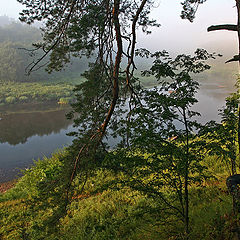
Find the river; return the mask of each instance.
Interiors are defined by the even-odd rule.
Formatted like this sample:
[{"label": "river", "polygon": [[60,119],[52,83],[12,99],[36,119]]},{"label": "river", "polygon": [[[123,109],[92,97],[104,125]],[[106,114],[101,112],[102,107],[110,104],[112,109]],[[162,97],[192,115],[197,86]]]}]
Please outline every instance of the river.
[{"label": "river", "polygon": [[33,111],[29,112],[18,113],[1,114],[0,127],[0,182],[9,181],[16,177],[20,173],[19,169],[23,169],[30,166],[33,162],[33,158],[36,160],[45,156],[50,156],[51,153],[71,143],[72,139],[65,134],[73,130],[72,122],[66,119],[65,115],[70,109],[63,109],[56,106],[55,109],[48,109],[44,111],[38,112]]},{"label": "river", "polygon": [[[49,157],[53,152],[71,143],[72,138],[65,134],[73,130],[72,122],[66,119],[65,115],[70,109],[55,106],[54,108],[46,109],[42,108],[41,111],[32,109],[28,112],[22,110],[20,111],[15,109],[10,112],[3,110],[0,111],[0,182],[10,181],[20,175],[20,170],[28,167],[33,164],[33,159],[36,160],[45,156]],[[219,121],[218,110],[220,108],[224,105],[224,99],[228,96],[232,89],[212,83],[207,83],[202,85],[198,94],[197,95],[199,102],[193,107],[202,114],[201,118],[201,122],[205,122],[211,120]]]}]

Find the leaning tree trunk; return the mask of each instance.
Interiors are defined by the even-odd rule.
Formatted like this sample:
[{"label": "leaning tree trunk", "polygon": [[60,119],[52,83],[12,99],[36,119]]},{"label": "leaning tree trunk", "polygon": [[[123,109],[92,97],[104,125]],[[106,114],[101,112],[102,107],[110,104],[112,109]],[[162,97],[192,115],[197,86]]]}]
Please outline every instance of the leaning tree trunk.
[{"label": "leaning tree trunk", "polygon": [[[69,196],[70,188],[77,171],[77,168],[81,159],[82,155],[89,151],[89,148],[93,148],[93,152],[95,152],[102,140],[105,134],[108,127],[110,121],[115,110],[119,96],[119,82],[120,66],[122,57],[124,53],[123,48],[123,44],[122,40],[123,38],[121,30],[120,19],[120,12],[121,0],[113,0],[112,22],[114,27],[115,32],[116,52],[114,67],[112,75],[112,96],[111,103],[105,118],[103,122],[96,132],[89,138],[89,143],[84,144],[80,149],[76,157],[68,186],[66,196],[66,206],[69,204],[71,197]],[[130,44],[129,49],[132,49],[130,56],[130,63],[129,63],[126,71],[127,73],[127,86],[130,86],[129,68],[133,63],[134,53],[136,41],[136,30],[137,26],[136,25],[146,4],[147,4],[147,0],[142,0],[141,4],[137,10],[135,15],[133,19],[132,32],[132,40],[130,40]]]}]

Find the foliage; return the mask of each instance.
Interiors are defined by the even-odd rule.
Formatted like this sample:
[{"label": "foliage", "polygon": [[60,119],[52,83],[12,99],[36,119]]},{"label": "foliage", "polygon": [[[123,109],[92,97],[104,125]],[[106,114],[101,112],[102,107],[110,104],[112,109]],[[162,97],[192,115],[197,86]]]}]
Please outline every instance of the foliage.
[{"label": "foliage", "polygon": [[[15,187],[5,194],[1,196],[1,200],[3,203],[10,199],[20,204],[21,209],[22,204],[29,207],[25,207],[20,211],[20,215],[25,215],[24,223],[27,222],[27,230],[25,232],[26,236],[31,235],[31,239],[42,239],[56,229],[58,220],[63,211],[66,183],[64,176],[68,170],[63,169],[65,159],[68,158],[67,151],[61,151],[63,152],[56,153],[50,158],[44,158],[43,160],[35,162],[35,167],[26,170],[24,175],[16,185]],[[16,229],[16,231],[9,230],[11,233],[18,234],[19,238],[23,237],[20,229]],[[11,217],[14,216],[10,214],[10,221],[12,221]],[[18,199],[22,199],[19,202]],[[6,227],[8,229],[7,224]],[[11,230],[11,223],[10,228]]]},{"label": "foliage", "polygon": [[[15,82],[29,81],[38,79],[39,80],[45,77],[40,75],[42,74],[36,73],[30,77],[26,77],[25,69],[30,61],[30,57],[27,51],[22,49],[31,48],[31,43],[40,39],[40,33],[38,29],[34,27],[27,26],[15,21],[11,21],[6,17],[5,21],[7,21],[5,25],[0,27],[0,82],[4,82],[8,81]],[[0,21],[4,21],[3,16]]]},{"label": "foliage", "polygon": [[181,16],[183,19],[187,19],[191,22],[193,22],[196,13],[200,4],[202,4],[207,1],[205,0],[186,0],[180,4],[184,5],[183,6],[183,9],[181,15]]},{"label": "foliage", "polygon": [[69,104],[71,102],[72,98],[68,97],[64,97],[66,98],[60,98],[58,102],[58,104]]},{"label": "foliage", "polygon": [[14,19],[10,19],[6,16],[0,16],[0,25],[1,23],[0,30],[0,43],[8,42],[15,43],[22,43],[28,45],[32,44],[32,42],[38,41],[41,37],[40,32],[37,27],[33,27],[26,25],[22,24],[18,21],[17,23]]},{"label": "foliage", "polygon": [[[29,65],[33,62],[34,57],[39,56],[40,51],[31,52],[33,42],[39,42],[41,39],[41,33],[40,29],[23,24],[10,19],[4,16],[0,16],[0,82],[12,82],[39,81],[48,79],[54,79],[74,77],[79,77],[80,73],[82,73],[87,66],[87,64],[83,58],[80,62],[78,58],[71,58],[71,64],[67,70],[57,74],[57,73],[50,75],[45,72],[43,68],[33,73],[29,76],[26,75],[26,71]],[[3,25],[1,27],[1,20]]]},{"label": "foliage", "polygon": [[39,197],[38,186],[42,182],[49,180],[49,181],[52,180],[56,179],[63,165],[64,164],[60,161],[66,154],[67,153],[63,151],[61,152],[56,153],[50,158],[45,158],[34,162],[34,166],[25,170],[24,172],[24,176],[20,178],[20,179],[17,184],[13,189],[11,189],[5,194],[1,196],[1,200],[6,199],[11,199],[15,200],[15,199]]},{"label": "foliage", "polygon": [[226,106],[220,109],[221,123],[211,122],[209,124],[209,129],[206,133],[203,129],[202,134],[209,141],[208,148],[209,153],[213,155],[217,155],[228,167],[230,176],[236,173],[238,167],[239,151],[239,129],[238,131],[239,125],[239,111],[238,107],[239,103],[239,92],[232,94],[226,98]]},{"label": "foliage", "polygon": [[[35,162],[33,168],[26,171],[24,176],[20,179],[16,186],[4,194],[0,194],[0,220],[1,228],[0,233],[1,239],[31,239],[35,240],[40,239],[127,239],[183,239],[181,223],[173,216],[168,214],[162,203],[139,193],[126,188],[121,190],[110,189],[106,191],[101,189],[106,184],[122,176],[112,174],[108,171],[99,169],[88,179],[86,186],[85,191],[80,194],[77,181],[74,188],[76,192],[74,198],[68,208],[68,214],[62,217],[60,222],[55,221],[51,222],[45,221],[53,216],[54,205],[49,205],[48,209],[42,207],[46,200],[41,191],[41,182],[46,186],[50,180],[58,179],[62,166],[62,160],[67,152],[54,154],[52,158],[44,158],[43,160]],[[193,185],[190,189],[190,207],[191,226],[192,230],[189,239],[204,239],[208,240],[215,239],[231,239],[233,235],[233,224],[235,220],[231,215],[231,198],[227,193],[224,182],[206,181],[204,187]],[[33,205],[29,199],[32,199],[38,195],[38,201]],[[50,191],[48,195],[50,201],[53,193]],[[55,224],[54,229],[51,224]],[[49,231],[51,227],[53,231]],[[169,191],[166,186],[166,191]]]},{"label": "foliage", "polygon": [[[153,20],[149,19],[149,13],[154,1],[106,1],[102,0],[98,1],[94,1],[90,0],[85,2],[71,1],[60,2],[56,0],[47,3],[35,1],[29,2],[25,0],[17,0],[21,3],[26,6],[26,9],[20,13],[20,20],[29,24],[38,21],[47,20],[43,30],[43,42],[34,45],[38,48],[43,48],[50,56],[50,62],[47,67],[49,71],[62,69],[63,65],[69,62],[71,55],[76,56],[90,56],[96,50],[103,53],[98,56],[105,64],[109,64],[110,59],[107,56],[113,47],[111,44],[115,39],[114,32],[114,25],[121,28],[121,33],[128,38],[133,34],[128,28],[131,23],[136,20],[137,25],[141,27],[145,33],[148,31],[148,26],[160,26]],[[135,17],[139,15],[139,19]]]},{"label": "foliage", "polygon": [[[8,105],[9,104],[16,102],[16,98],[12,96],[8,96],[10,97],[6,97],[5,101]],[[3,103],[3,100],[2,101]]]},{"label": "foliage", "polygon": [[[210,68],[205,62],[209,58],[215,58],[215,54],[209,54],[204,50],[198,49],[193,57],[186,55],[180,55],[172,60],[166,51],[151,54],[146,50],[141,49],[138,53],[142,56],[150,56],[155,58],[153,65],[149,71],[142,72],[146,75],[153,75],[159,80],[160,84],[158,88],[143,90],[141,97],[143,98],[143,103],[136,102],[136,107],[132,109],[130,118],[126,122],[128,134],[128,148],[120,149],[112,152],[108,155],[106,164],[108,168],[114,171],[123,173],[125,177],[121,180],[121,184],[128,186],[143,193],[162,201],[167,209],[185,222],[186,230],[188,234],[188,220],[189,202],[188,195],[189,187],[194,184],[199,183],[208,176],[203,165],[203,160],[206,152],[205,147],[207,143],[198,133],[199,129],[204,127],[195,119],[201,114],[190,109],[198,101],[195,97],[198,87],[198,83],[191,78],[190,73],[198,73]],[[122,129],[119,134],[127,134]]]},{"label": "foliage", "polygon": [[44,102],[53,101],[57,103],[62,97],[69,102],[74,98],[72,91],[74,87],[71,83],[54,83],[49,82],[37,83],[13,83],[9,82],[1,84],[0,89],[1,94],[0,97],[0,102],[6,104],[20,103],[24,102],[27,103],[40,102]]}]

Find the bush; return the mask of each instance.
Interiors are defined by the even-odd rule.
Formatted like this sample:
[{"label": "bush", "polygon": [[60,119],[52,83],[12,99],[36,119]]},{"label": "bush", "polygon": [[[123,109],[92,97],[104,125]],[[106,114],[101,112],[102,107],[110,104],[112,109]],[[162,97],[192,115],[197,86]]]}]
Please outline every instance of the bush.
[{"label": "bush", "polygon": [[7,82],[9,83],[4,83],[0,86],[0,90],[2,97],[0,101],[0,103],[3,102],[7,104],[9,104],[21,102],[29,102],[33,100],[36,102],[55,101],[56,101],[60,98],[66,98],[63,103],[65,103],[67,99],[69,101],[68,97],[70,97],[72,92],[71,92],[74,87],[70,84],[64,83],[25,83],[27,82],[19,83],[13,83]]},{"label": "bush", "polygon": [[16,102],[16,98],[11,96],[7,97],[6,96],[5,101],[6,103],[11,104]]},{"label": "bush", "polygon": [[33,167],[25,170],[23,178],[22,176],[19,181],[14,188],[10,189],[6,194],[0,195],[0,200],[9,199],[29,198],[38,197],[40,193],[39,192],[38,185],[46,181],[54,181],[54,179],[60,172],[63,164],[60,160],[66,155],[65,151],[61,151],[63,152],[58,152],[53,154],[51,158],[44,157],[44,159],[36,161],[35,162]]},{"label": "bush", "polygon": [[28,97],[26,96],[20,96],[19,99],[21,102],[26,102],[28,99]]},{"label": "bush", "polygon": [[72,98],[67,97],[69,98],[60,98],[58,102],[58,104],[69,104],[71,99]]}]

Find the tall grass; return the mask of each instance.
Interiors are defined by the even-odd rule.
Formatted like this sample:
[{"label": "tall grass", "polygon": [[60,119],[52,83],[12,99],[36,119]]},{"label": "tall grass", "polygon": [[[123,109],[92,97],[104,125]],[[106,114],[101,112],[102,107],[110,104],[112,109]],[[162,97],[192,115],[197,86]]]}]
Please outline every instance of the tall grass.
[{"label": "tall grass", "polygon": [[[139,239],[145,240],[184,239],[183,228],[183,224],[163,206],[160,201],[145,196],[136,191],[133,191],[128,188],[114,189],[110,189],[104,190],[104,185],[109,182],[118,177],[105,170],[99,169],[94,172],[87,182],[84,192],[79,192],[79,185],[76,179],[74,187],[75,194],[73,199],[67,210],[67,214],[63,215],[57,222],[47,220],[53,218],[56,206],[51,205],[51,196],[52,192],[47,192],[49,204],[48,208],[42,208],[44,205],[39,187],[40,183],[47,184],[45,183],[54,182],[58,179],[63,168],[63,158],[67,156],[67,151],[55,153],[51,158],[46,158],[36,161],[34,166],[26,171],[24,176],[20,178],[16,186],[4,194],[0,194],[0,223],[2,227],[0,231],[0,239],[31,239],[92,240],[96,240],[100,239],[109,240]],[[223,169],[218,171],[217,178],[206,181],[203,185],[193,186],[190,190],[190,207],[191,233],[188,239],[204,239],[208,240],[233,239],[234,235],[234,218],[231,214],[231,197],[228,193],[225,184],[225,178],[226,172],[222,164]],[[206,162],[212,162],[212,171],[217,167],[216,158],[206,158]],[[31,201],[38,198],[37,202]],[[51,224],[55,224],[53,229]]]}]

